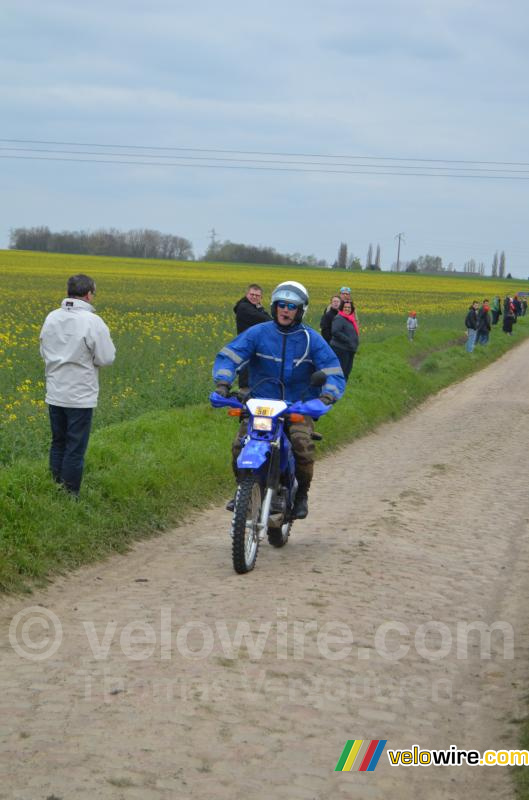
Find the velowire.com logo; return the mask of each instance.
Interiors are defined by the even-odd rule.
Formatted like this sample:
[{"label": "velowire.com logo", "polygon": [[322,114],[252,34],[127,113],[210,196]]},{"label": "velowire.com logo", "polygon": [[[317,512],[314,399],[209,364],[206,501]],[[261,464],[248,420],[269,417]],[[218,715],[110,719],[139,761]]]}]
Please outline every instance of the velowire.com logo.
[{"label": "velowire.com logo", "polygon": [[374,771],[386,744],[388,740],[348,740],[344,748],[336,766],[334,771],[350,771],[354,768],[359,771]]}]

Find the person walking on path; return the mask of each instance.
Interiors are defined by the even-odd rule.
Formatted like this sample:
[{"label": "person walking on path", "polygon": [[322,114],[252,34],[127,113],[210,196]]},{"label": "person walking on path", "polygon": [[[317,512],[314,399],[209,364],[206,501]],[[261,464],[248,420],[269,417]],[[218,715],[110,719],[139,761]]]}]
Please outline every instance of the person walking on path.
[{"label": "person walking on path", "polygon": [[415,332],[418,327],[418,322],[417,317],[415,311],[411,311],[407,320],[407,332],[409,341],[414,341]]},{"label": "person walking on path", "polygon": [[469,309],[465,319],[465,323],[467,334],[466,348],[467,352],[472,353],[474,348],[477,334],[478,314],[478,308],[479,304],[477,300],[473,302]]},{"label": "person walking on path", "polygon": [[[264,308],[262,304],[263,294],[261,286],[254,284],[250,284],[247,289],[246,295],[237,302],[233,309],[235,314],[237,334],[241,333],[253,326],[261,323],[271,321],[271,316]],[[249,388],[249,379],[247,366],[244,366],[239,370],[238,377],[239,388],[244,391]]]},{"label": "person walking on path", "polygon": [[348,379],[353,366],[354,357],[359,345],[359,331],[351,301],[346,301],[341,304],[340,310],[332,323],[332,336],[330,344],[336,355],[342,368],[346,382]]},{"label": "person walking on path", "polygon": [[94,409],[97,405],[99,390],[98,368],[114,363],[115,349],[107,326],[95,312],[92,303],[96,290],[95,281],[87,275],[79,274],[69,278],[67,284],[67,298],[62,301],[61,307],[48,314],[40,332],[40,353],[45,363],[46,393],[45,401],[48,405],[52,439],[49,455],[49,465],[53,479],[75,497],[79,495],[83,472],[84,458],[88,443]]}]

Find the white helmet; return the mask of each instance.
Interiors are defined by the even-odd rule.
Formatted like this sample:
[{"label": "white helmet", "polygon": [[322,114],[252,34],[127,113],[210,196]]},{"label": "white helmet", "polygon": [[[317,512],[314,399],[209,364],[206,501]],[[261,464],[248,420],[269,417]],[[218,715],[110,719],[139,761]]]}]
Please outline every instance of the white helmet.
[{"label": "white helmet", "polygon": [[271,304],[272,316],[276,319],[276,305],[278,301],[283,301],[289,303],[295,303],[299,308],[296,317],[296,322],[300,322],[304,315],[309,305],[309,295],[307,290],[301,283],[294,281],[286,281],[279,284],[273,291],[271,297]]}]

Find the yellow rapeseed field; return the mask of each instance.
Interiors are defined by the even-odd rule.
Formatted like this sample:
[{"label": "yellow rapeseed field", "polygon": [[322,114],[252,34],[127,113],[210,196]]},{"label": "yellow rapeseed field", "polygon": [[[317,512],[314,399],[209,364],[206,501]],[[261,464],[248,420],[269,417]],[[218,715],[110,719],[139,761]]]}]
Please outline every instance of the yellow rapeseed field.
[{"label": "yellow rapeseed field", "polygon": [[421,330],[444,327],[449,331],[460,331],[468,302],[527,287],[524,282],[442,276],[420,276],[389,273],[360,273],[309,269],[170,262],[0,251],[0,423],[1,429],[0,464],[45,454],[48,434],[47,412],[44,402],[43,365],[39,355],[38,336],[44,317],[63,300],[67,276],[81,271],[90,274],[97,281],[97,309],[110,328],[118,353],[115,366],[102,372],[100,406],[95,420],[98,428],[143,412],[204,401],[209,387],[211,363],[217,350],[234,335],[233,304],[244,294],[247,283],[256,281],[264,287],[266,301],[276,283],[290,277],[307,285],[312,299],[307,321],[318,329],[319,319],[329,296],[345,283],[351,286],[360,321],[362,342],[377,341],[396,334],[405,334],[405,320],[410,309],[416,310]]}]

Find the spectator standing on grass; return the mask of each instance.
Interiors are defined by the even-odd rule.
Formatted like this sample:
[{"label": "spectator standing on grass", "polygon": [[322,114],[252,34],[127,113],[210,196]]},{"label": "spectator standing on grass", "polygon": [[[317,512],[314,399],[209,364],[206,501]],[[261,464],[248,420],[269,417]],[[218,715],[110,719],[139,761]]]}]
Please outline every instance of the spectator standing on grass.
[{"label": "spectator standing on grass", "polygon": [[340,294],[340,298],[342,302],[350,301],[352,305],[353,312],[357,325],[359,324],[358,316],[353,299],[351,293],[351,288],[347,286],[341,286],[339,294]]},{"label": "spectator standing on grass", "polygon": [[407,321],[407,330],[409,342],[414,340],[415,332],[418,327],[418,322],[417,317],[415,311],[410,311]]},{"label": "spectator standing on grass", "polygon": [[504,300],[503,315],[503,330],[507,335],[512,335],[512,329],[513,325],[516,321],[514,306],[512,302],[512,298],[510,296],[506,296]]},{"label": "spectator standing on grass", "polygon": [[512,300],[514,308],[515,316],[517,317],[522,316],[522,311],[523,309],[521,300],[520,300],[516,294]]},{"label": "spectator standing on grass", "polygon": [[340,298],[342,302],[348,301],[352,302],[351,291],[350,287],[346,286],[342,286],[339,292]]},{"label": "spectator standing on grass", "polygon": [[[341,303],[346,301],[351,302],[354,315],[358,326],[358,316],[356,312],[355,306],[351,296],[351,288],[347,286],[342,286],[336,296],[338,297]],[[328,304],[324,310],[320,322],[320,329],[323,320],[323,316],[331,310],[331,304]],[[335,297],[334,295],[331,299],[331,303]],[[331,325],[333,320],[331,318]]]},{"label": "spectator standing on grass", "polygon": [[335,295],[330,298],[330,304],[324,312],[320,321],[320,326],[321,334],[327,343],[330,343],[332,336],[332,324],[340,308],[341,300],[339,295]]},{"label": "spectator standing on grass", "polygon": [[466,348],[467,352],[472,353],[474,348],[477,334],[478,314],[478,308],[479,304],[478,301],[473,301],[469,309],[465,319],[465,323],[467,334]]},{"label": "spectator standing on grass", "polygon": [[353,366],[354,359],[359,343],[359,331],[355,316],[353,307],[350,301],[341,302],[340,310],[332,323],[332,336],[330,344],[336,355],[342,368],[346,382],[348,379]]},{"label": "spectator standing on grass", "polygon": [[62,301],[60,308],[53,311],[47,316],[40,333],[40,352],[45,364],[46,388],[46,401],[48,405],[52,439],[49,456],[50,471],[54,480],[74,496],[78,496],[82,479],[85,453],[87,449],[94,409],[97,405],[99,390],[99,368],[114,363],[115,349],[107,326],[95,312],[92,304],[96,291],[95,281],[87,275],[79,274],[69,278],[67,284],[67,298]]},{"label": "spectator standing on grass", "polygon": [[499,318],[502,314],[501,305],[501,298],[497,295],[492,302],[491,312],[492,316],[492,325],[497,325]]},{"label": "spectator standing on grass", "polygon": [[[254,284],[250,284],[247,289],[246,295],[237,302],[233,309],[236,317],[236,324],[237,334],[241,333],[253,326],[261,323],[271,321],[271,316],[264,308],[262,304],[263,294],[261,286]],[[243,390],[248,390],[249,386],[249,379],[247,366],[243,366],[239,371],[238,376],[239,388]]]},{"label": "spectator standing on grass", "polygon": [[478,314],[476,344],[484,345],[488,344],[491,326],[490,308],[487,301],[485,300]]}]

